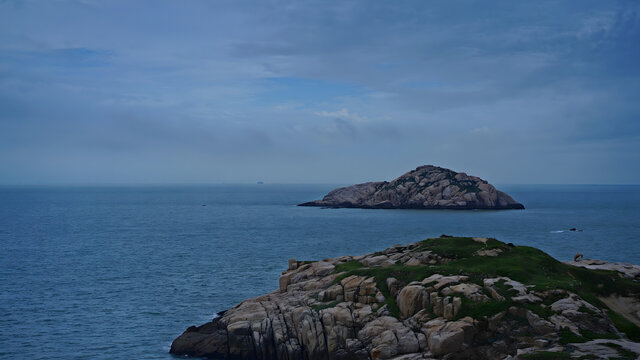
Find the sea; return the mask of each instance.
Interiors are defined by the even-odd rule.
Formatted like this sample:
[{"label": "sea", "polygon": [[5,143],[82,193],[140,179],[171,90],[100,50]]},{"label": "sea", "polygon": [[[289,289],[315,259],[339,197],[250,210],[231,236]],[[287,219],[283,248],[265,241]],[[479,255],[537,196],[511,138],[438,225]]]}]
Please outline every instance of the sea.
[{"label": "sea", "polygon": [[189,326],[202,324],[246,298],[257,296],[278,289],[278,277],[287,267],[287,259],[316,260],[348,254],[359,255],[444,234],[462,236],[494,237],[505,242],[536,247],[561,260],[570,260],[576,254],[610,261],[640,263],[640,185],[508,185],[496,186],[525,205],[526,209],[495,211],[330,209],[295,206],[299,203],[320,198],[336,185],[254,185],[91,187],[0,187],[0,359],[173,359],[168,353],[171,342]]}]

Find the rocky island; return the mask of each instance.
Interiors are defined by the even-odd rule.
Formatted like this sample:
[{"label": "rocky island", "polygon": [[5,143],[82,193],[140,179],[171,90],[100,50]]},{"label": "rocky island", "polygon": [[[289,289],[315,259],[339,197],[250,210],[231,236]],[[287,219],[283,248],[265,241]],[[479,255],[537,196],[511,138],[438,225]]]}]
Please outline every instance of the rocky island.
[{"label": "rocky island", "polygon": [[390,182],[371,182],[335,189],[328,193],[323,199],[299,204],[299,206],[312,206],[338,208],[380,208],[389,209],[393,208],[414,209],[524,209],[524,206],[505,193],[500,191],[483,179],[432,165],[425,165],[407,173]]},{"label": "rocky island", "polygon": [[278,291],[244,301],[202,326],[190,327],[172,343],[171,354],[226,359],[294,360],[333,359],[394,359],[399,360],[434,359],[637,359],[640,353],[640,267],[632,265],[607,266],[605,262],[587,261],[583,267],[558,261],[538,249],[505,243],[489,238],[465,238],[444,236],[406,245],[396,245],[383,251],[359,256],[345,256],[317,261],[289,261],[289,267],[280,278]]}]

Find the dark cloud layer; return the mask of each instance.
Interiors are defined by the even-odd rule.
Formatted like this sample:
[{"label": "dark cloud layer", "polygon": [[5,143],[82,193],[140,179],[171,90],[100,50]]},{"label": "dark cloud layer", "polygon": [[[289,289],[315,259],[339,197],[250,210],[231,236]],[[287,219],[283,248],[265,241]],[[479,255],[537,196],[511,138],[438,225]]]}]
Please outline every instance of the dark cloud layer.
[{"label": "dark cloud layer", "polygon": [[640,88],[640,5],[633,1],[442,2],[298,1],[49,1],[0,1],[0,184],[59,183],[137,183],[280,182],[343,183],[388,178],[421,164],[431,163],[477,174],[497,183],[636,183],[640,172],[640,102],[636,101]]}]

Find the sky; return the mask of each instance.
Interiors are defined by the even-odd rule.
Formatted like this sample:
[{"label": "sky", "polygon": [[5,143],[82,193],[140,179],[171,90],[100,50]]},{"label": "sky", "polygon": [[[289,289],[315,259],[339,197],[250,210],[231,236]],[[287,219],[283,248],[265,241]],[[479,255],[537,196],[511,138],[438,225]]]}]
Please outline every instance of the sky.
[{"label": "sky", "polygon": [[0,185],[75,184],[199,184],[222,183],[324,183],[341,184],[392,179],[420,165],[431,164],[482,177],[496,184],[599,184],[638,184],[640,176],[640,3],[636,1],[317,1],[218,1],[0,0]]}]

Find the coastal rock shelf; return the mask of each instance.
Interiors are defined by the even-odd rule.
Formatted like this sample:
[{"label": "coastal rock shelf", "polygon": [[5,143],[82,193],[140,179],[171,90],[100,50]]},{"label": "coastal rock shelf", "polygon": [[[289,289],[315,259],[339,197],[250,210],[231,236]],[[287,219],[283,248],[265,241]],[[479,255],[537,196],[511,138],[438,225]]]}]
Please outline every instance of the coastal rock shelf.
[{"label": "coastal rock shelf", "polygon": [[288,269],[279,279],[279,289],[271,293],[244,301],[202,326],[189,328],[172,343],[171,354],[228,359],[310,359],[508,359],[613,358],[636,359],[640,353],[640,279],[632,267],[618,267],[619,271],[594,270],[562,263],[534,248],[504,243],[491,238],[463,238],[444,236],[408,245],[397,245],[380,252],[359,256],[344,256],[315,262],[290,260]]},{"label": "coastal rock shelf", "polygon": [[299,204],[299,206],[311,206],[341,208],[378,208],[433,209],[524,209],[524,206],[503,192],[496,190],[494,186],[477,177],[430,165],[425,165],[407,173],[390,182],[369,182],[336,189],[328,193],[323,199]]}]

